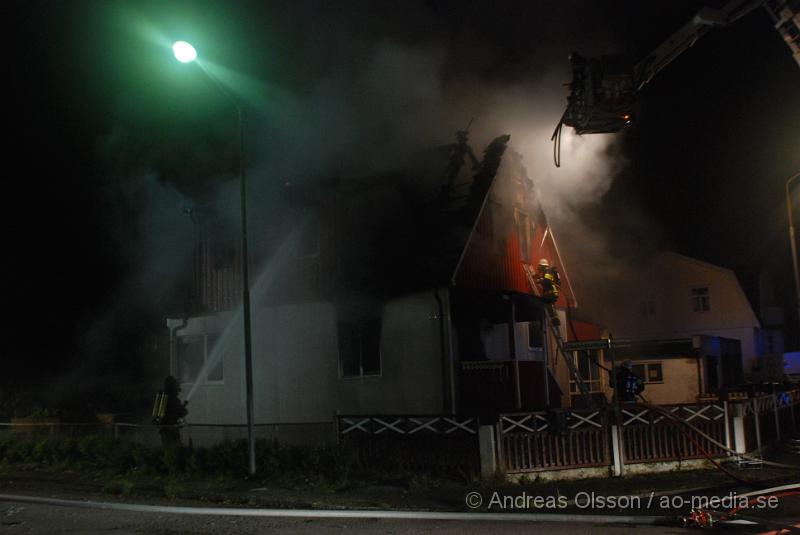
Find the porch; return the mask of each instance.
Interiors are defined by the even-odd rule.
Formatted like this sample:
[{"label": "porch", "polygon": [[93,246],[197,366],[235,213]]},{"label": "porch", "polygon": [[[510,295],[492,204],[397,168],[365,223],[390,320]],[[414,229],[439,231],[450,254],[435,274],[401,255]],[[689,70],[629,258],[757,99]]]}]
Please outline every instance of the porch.
[{"label": "porch", "polygon": [[533,295],[514,292],[497,292],[478,290],[452,289],[453,336],[456,358],[455,376],[457,396],[457,411],[462,414],[495,414],[506,411],[535,410],[561,406],[563,390],[547,364],[556,358],[555,346],[547,331],[544,318],[543,304]]},{"label": "porch", "polygon": [[460,412],[464,414],[494,413],[521,410],[537,410],[548,406],[560,408],[562,391],[552,374],[546,373],[544,361],[509,360],[490,361],[464,361],[460,363],[459,378]]}]

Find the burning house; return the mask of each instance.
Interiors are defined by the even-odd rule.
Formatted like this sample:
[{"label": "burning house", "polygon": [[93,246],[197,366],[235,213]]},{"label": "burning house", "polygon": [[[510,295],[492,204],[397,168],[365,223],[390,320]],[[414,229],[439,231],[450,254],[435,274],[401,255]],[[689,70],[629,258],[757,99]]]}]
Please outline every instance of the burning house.
[{"label": "burning house", "polygon": [[[445,148],[447,156],[437,153],[420,159],[409,172],[367,178],[342,178],[311,184],[287,184],[284,193],[289,213],[269,230],[278,239],[263,239],[253,232],[256,252],[251,287],[255,424],[317,424],[329,427],[336,414],[472,414],[557,407],[570,404],[568,369],[558,357],[547,311],[534,279],[536,265],[542,257],[560,270],[562,285],[553,313],[562,319],[576,302],[553,235],[519,156],[507,147],[509,136],[496,137],[477,159],[467,143],[466,132],[460,132],[458,142]],[[167,320],[171,342],[170,370],[179,380],[190,407],[189,421],[196,424],[244,424],[246,414],[238,254],[207,238],[213,224],[199,234],[194,269],[194,310]]]}]

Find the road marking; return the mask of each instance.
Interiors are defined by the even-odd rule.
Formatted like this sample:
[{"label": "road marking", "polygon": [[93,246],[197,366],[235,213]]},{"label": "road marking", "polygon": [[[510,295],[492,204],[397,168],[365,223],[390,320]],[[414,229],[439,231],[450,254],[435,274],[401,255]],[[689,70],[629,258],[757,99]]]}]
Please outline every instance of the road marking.
[{"label": "road marking", "polygon": [[49,505],[140,512],[204,515],[263,517],[336,518],[364,519],[440,520],[461,520],[533,522],[552,522],[630,524],[650,525],[667,522],[670,518],[662,516],[602,515],[532,513],[487,513],[375,510],[325,510],[205,507],[167,506],[106,502],[70,500],[19,495],[0,494],[0,501]]}]

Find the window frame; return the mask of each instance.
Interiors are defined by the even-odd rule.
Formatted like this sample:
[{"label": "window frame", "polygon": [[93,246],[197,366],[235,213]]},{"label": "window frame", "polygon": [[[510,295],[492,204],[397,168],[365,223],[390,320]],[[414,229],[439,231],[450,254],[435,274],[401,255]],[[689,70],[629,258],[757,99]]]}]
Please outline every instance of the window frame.
[{"label": "window frame", "polygon": [[[544,326],[542,320],[533,320],[527,322],[527,345],[529,350],[543,350],[545,344],[544,342],[546,335],[544,331]],[[536,324],[538,324],[538,340],[540,343],[540,345],[532,345],[533,340],[532,334],[534,331],[533,329]]]},{"label": "window frame", "polygon": [[651,291],[646,291],[642,296],[640,303],[640,316],[644,318],[653,318],[656,314],[656,304],[655,293]]},{"label": "window frame", "polygon": [[[218,363],[221,369],[222,380],[210,380],[209,377],[214,370],[210,369],[205,375],[204,380],[205,384],[212,385],[225,385],[225,367],[224,362],[225,356],[223,352]],[[216,334],[204,334],[204,367],[206,362],[208,362],[210,350],[214,347],[209,345],[209,338],[214,337],[218,341],[221,336],[215,333]]]},{"label": "window frame", "polygon": [[[604,375],[599,368],[593,365],[591,360],[587,358],[590,374],[588,379],[581,374],[581,378],[588,388],[589,393],[604,393],[605,383]],[[579,373],[581,373],[580,368],[579,353],[591,353],[595,361],[600,362],[602,359],[602,350],[577,350],[571,352],[571,357]],[[581,394],[580,389],[570,374],[569,385],[569,391],[570,395]],[[597,379],[591,379],[591,371],[593,368],[597,373]]]},{"label": "window frame", "polygon": [[[644,366],[644,373],[641,377],[644,384],[665,384],[664,374],[664,370],[663,361],[651,360],[653,361],[637,361],[633,363],[633,367],[640,366]],[[649,366],[658,366],[660,369],[661,381],[654,381],[649,379]]]},{"label": "window frame", "polygon": [[[690,305],[693,313],[704,313],[711,312],[710,289],[710,285],[704,285],[690,286]],[[705,290],[705,294],[695,293],[704,290]]]},{"label": "window frame", "polygon": [[[344,380],[353,380],[375,378],[379,378],[383,376],[383,368],[381,344],[381,337],[383,326],[381,317],[362,316],[346,321],[342,318],[337,318],[337,350],[339,379]],[[358,358],[359,374],[346,374],[344,369],[341,334],[342,334],[342,327],[344,323],[351,324],[355,324],[358,335],[358,339],[357,343],[359,352]],[[371,321],[377,322],[377,373],[367,373],[364,369],[364,360],[363,355],[364,347],[363,334],[365,327]]]},{"label": "window frame", "polygon": [[[208,361],[211,348],[209,344],[209,338],[214,337],[219,338],[218,334],[201,333],[203,334],[194,334],[182,336],[178,336],[176,342],[176,360],[178,364],[178,375],[181,376],[181,360],[180,349],[182,345],[187,345],[192,342],[202,342],[202,363],[198,372],[202,370]],[[210,380],[209,377],[213,370],[209,370],[202,378],[200,384],[213,385],[225,385],[225,374],[224,355],[222,355],[218,364],[221,368],[222,372],[222,379],[218,380]],[[196,375],[193,380],[187,381],[178,380],[180,384],[198,384]]]}]

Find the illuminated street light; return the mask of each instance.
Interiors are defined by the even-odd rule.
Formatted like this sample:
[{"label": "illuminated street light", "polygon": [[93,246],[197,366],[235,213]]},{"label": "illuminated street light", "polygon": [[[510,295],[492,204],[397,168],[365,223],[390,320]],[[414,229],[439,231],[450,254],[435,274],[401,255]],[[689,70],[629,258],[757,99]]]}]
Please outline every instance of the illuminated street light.
[{"label": "illuminated street light", "polygon": [[248,435],[248,441],[249,475],[255,475],[256,470],[254,416],[252,353],[250,296],[249,286],[248,261],[245,163],[244,156],[244,135],[241,106],[236,98],[198,61],[195,48],[189,43],[182,41],[178,41],[173,44],[172,50],[177,60],[185,63],[194,62],[216,86],[232,103],[236,109],[239,135],[239,166],[240,188],[241,240],[242,259],[241,264],[243,321],[244,327],[245,376],[246,384],[246,404]]},{"label": "illuminated street light", "polygon": [[190,44],[184,41],[178,41],[173,44],[172,50],[177,60],[183,63],[188,63],[193,61],[197,58],[197,54],[195,48]]}]

